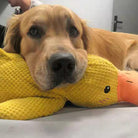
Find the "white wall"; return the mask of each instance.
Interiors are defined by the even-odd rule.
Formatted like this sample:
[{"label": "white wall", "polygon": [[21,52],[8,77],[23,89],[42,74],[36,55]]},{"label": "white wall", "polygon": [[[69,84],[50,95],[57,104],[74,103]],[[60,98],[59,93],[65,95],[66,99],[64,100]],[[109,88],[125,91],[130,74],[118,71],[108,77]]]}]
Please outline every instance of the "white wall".
[{"label": "white wall", "polygon": [[100,28],[108,30],[111,30],[112,18],[113,1],[114,0],[40,0],[44,3],[49,4],[59,4],[67,7],[71,9],[76,13],[82,18],[87,20],[89,25],[92,27],[96,28]]},{"label": "white wall", "polygon": [[[112,16],[113,0],[41,0],[43,3],[48,4],[57,4],[65,6],[71,9],[81,17],[81,18],[86,19],[89,25],[90,26],[95,28],[99,28],[109,30],[111,30]],[[6,5],[4,10],[4,7],[2,11],[0,10],[0,24],[1,24],[5,25],[7,20],[11,15],[13,12],[13,8],[10,7]],[[5,0],[0,0],[4,2],[5,4]],[[1,5],[0,4],[0,9],[1,9]]]}]

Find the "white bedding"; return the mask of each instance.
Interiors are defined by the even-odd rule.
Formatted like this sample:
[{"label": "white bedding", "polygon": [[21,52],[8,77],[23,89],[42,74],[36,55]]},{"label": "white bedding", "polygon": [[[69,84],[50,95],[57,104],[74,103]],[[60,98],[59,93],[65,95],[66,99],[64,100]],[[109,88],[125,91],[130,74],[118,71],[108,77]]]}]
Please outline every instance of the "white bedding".
[{"label": "white bedding", "polygon": [[0,138],[138,138],[138,107],[128,104],[123,103],[123,104],[116,105],[104,108],[88,109],[84,108],[68,107],[64,108],[63,110],[56,114],[51,116],[33,120],[23,121],[1,120],[0,121]]}]

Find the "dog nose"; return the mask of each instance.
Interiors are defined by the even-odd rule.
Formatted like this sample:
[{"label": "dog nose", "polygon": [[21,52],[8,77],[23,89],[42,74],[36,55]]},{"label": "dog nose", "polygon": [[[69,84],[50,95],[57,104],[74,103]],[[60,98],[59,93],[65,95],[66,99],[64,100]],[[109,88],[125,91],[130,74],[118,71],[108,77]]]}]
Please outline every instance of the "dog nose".
[{"label": "dog nose", "polygon": [[73,56],[69,53],[59,53],[52,55],[49,61],[50,66],[53,72],[57,74],[59,74],[63,77],[64,75],[64,77],[68,76],[72,74],[75,68],[75,60]]}]

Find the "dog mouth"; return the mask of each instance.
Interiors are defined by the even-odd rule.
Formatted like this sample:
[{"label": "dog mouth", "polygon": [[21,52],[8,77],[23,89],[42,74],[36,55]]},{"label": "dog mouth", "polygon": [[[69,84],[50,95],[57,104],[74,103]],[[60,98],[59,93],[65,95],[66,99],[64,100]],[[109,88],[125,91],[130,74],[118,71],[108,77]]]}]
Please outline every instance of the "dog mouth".
[{"label": "dog mouth", "polygon": [[35,80],[38,86],[41,90],[45,92],[46,91],[53,90],[51,89],[57,88],[61,88],[66,86],[70,84],[73,84],[77,82],[82,78],[85,71],[85,66],[84,68],[80,70],[76,68],[76,70],[71,74],[69,75],[65,74],[67,75],[63,74],[65,75],[61,74],[57,74],[59,75],[53,73],[52,71],[48,72],[48,76],[47,74],[46,77],[40,77],[42,78],[46,78],[44,79],[38,79],[38,77],[35,77]]},{"label": "dog mouth", "polygon": [[46,90],[50,90],[56,88],[60,88],[66,86],[66,85],[75,83],[77,81],[75,75],[68,76],[58,75],[60,76],[54,75],[52,75],[50,80],[51,80],[49,83],[49,85]]},{"label": "dog mouth", "polygon": [[36,83],[41,90],[45,92],[46,91],[53,90],[51,89],[57,88],[61,88],[67,86],[69,84],[73,84],[77,82],[77,78],[76,80],[75,77],[69,77],[65,80],[66,79],[62,79],[64,78],[62,77],[55,79],[53,78],[55,77],[50,77],[53,79],[50,80],[49,78],[49,80],[46,84],[48,85],[46,85],[42,83],[37,80],[36,81],[35,79]]}]

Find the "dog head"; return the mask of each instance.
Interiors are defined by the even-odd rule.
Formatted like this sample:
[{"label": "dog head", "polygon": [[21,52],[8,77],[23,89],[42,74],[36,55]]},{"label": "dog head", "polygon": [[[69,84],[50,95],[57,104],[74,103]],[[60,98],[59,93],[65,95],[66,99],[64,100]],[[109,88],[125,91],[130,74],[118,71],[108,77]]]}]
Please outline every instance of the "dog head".
[{"label": "dog head", "polygon": [[86,24],[74,13],[70,10],[61,6],[55,5],[56,6],[46,5],[40,5],[42,6],[35,7],[20,15],[15,16],[10,20],[5,39],[4,43],[5,47],[4,46],[5,51],[18,53],[22,55],[26,62],[33,78],[42,90],[48,90],[54,88],[58,86],[63,86],[69,83],[75,83],[81,79],[85,71],[87,64],[87,50],[89,35],[88,28]]}]

